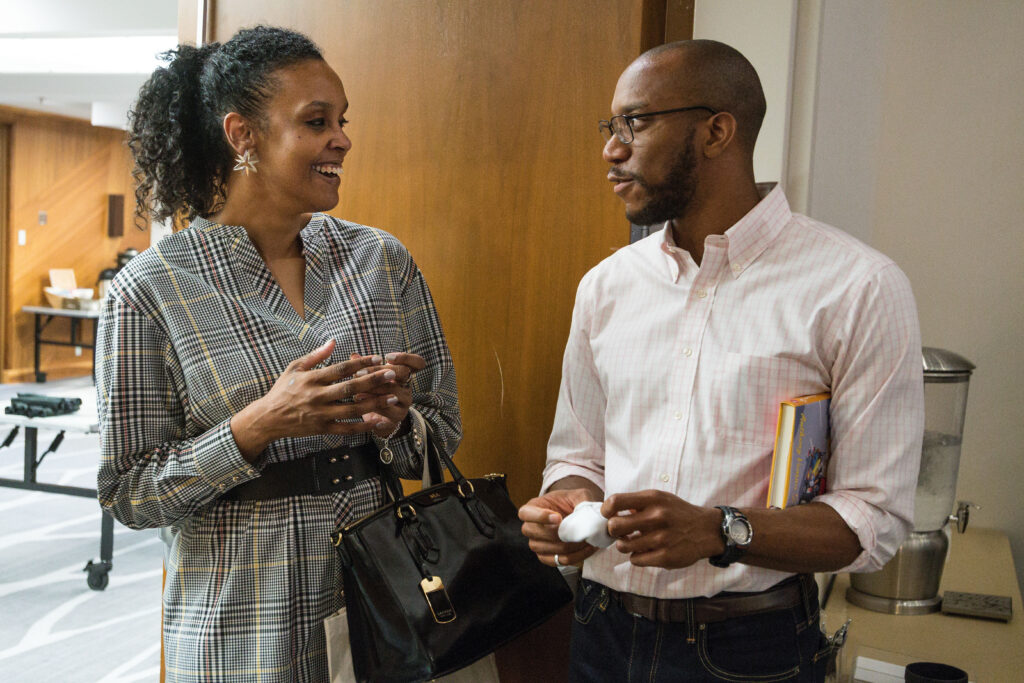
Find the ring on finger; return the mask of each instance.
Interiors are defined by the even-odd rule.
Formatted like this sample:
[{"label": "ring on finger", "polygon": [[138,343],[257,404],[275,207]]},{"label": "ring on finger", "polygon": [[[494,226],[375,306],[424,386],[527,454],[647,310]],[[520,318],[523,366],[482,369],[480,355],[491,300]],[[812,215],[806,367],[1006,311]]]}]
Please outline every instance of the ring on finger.
[{"label": "ring on finger", "polygon": [[560,554],[554,554],[553,558],[555,566],[563,566],[560,560],[559,555]]}]

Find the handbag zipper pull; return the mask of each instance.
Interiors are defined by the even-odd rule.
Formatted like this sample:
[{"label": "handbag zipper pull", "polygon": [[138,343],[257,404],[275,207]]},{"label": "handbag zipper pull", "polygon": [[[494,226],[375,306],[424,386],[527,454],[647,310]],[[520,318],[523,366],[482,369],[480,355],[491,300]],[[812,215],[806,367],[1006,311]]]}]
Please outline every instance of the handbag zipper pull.
[{"label": "handbag zipper pull", "polygon": [[421,580],[420,587],[430,607],[434,620],[438,623],[448,623],[455,620],[456,616],[455,612],[440,576],[432,576]]}]

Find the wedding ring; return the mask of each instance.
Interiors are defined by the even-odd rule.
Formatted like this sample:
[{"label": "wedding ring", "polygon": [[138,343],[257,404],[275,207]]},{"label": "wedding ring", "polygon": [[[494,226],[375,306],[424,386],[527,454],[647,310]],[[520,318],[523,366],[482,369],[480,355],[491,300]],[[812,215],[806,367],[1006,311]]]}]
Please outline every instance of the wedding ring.
[{"label": "wedding ring", "polygon": [[559,556],[558,554],[554,554],[554,562],[555,566],[563,566],[560,561]]}]

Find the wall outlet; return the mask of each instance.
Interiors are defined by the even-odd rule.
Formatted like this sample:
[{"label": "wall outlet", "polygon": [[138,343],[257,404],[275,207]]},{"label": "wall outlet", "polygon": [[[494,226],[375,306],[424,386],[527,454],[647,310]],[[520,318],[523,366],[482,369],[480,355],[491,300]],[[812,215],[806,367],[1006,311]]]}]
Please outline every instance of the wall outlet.
[{"label": "wall outlet", "polygon": [[76,356],[81,356],[82,354],[82,347],[78,346],[74,346],[74,351]]},{"label": "wall outlet", "polygon": [[18,230],[17,238],[19,246],[25,246],[27,242],[27,234],[25,230]]},{"label": "wall outlet", "polygon": [[38,224],[42,226],[47,224],[47,211],[39,211],[38,216]]}]

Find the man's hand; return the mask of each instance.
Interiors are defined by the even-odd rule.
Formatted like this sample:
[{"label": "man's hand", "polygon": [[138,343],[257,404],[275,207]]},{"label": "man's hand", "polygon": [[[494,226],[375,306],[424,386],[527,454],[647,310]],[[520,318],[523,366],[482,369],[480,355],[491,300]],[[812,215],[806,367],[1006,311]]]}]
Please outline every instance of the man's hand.
[{"label": "man's hand", "polygon": [[629,556],[632,565],[674,569],[687,567],[704,558],[717,555],[725,551],[721,535],[721,512],[716,509],[695,506],[672,494],[654,489],[632,493],[615,494],[606,499],[600,511],[608,520],[609,533],[618,539],[615,548]]},{"label": "man's hand", "polygon": [[572,489],[550,490],[548,493],[530,500],[519,509],[519,518],[523,521],[522,532],[529,540],[529,546],[543,563],[555,566],[554,556],[558,554],[558,564],[563,565],[578,564],[595,553],[598,549],[585,543],[565,543],[558,538],[558,528],[563,518],[573,511],[576,505],[581,502],[595,500],[593,492],[587,488]]}]

